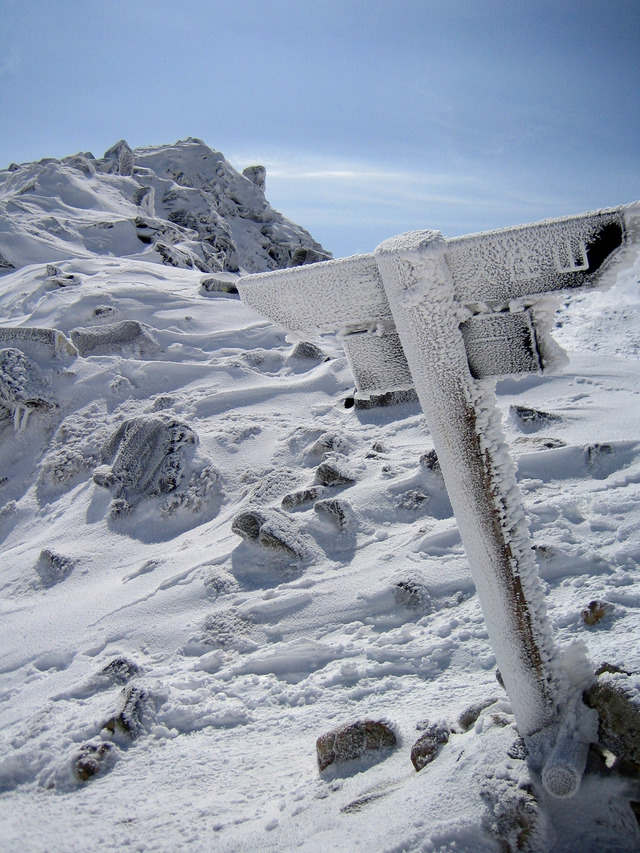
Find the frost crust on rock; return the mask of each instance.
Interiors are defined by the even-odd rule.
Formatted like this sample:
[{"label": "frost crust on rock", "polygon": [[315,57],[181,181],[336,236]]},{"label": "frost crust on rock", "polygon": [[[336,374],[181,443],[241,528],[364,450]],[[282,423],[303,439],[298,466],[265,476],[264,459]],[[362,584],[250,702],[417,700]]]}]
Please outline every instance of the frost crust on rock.
[{"label": "frost crust on rock", "polygon": [[170,415],[156,414],[140,416],[125,420],[101,449],[102,464],[94,470],[93,479],[96,485],[108,489],[113,496],[110,511],[112,517],[129,514],[143,500],[155,497],[163,497],[162,511],[170,514],[183,505],[197,512],[202,509],[212,485],[218,481],[217,472],[206,461],[194,459],[198,441],[196,433],[184,422]]}]

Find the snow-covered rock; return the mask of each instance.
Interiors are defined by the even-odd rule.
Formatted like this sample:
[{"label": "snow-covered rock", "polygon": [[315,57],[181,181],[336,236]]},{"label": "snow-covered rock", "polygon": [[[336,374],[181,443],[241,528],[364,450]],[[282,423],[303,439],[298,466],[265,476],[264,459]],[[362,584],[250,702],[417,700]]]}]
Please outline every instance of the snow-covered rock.
[{"label": "snow-covered rock", "polygon": [[227,270],[255,272],[320,261],[331,257],[305,229],[291,222],[271,207],[265,196],[265,168],[251,165],[241,175],[220,154],[198,139],[189,138],[171,145],[133,149],[122,139],[98,159],[88,151],[57,160],[50,157],[36,163],[14,164],[0,172],[0,275],[32,263],[54,263],[68,258],[104,255],[137,258],[207,273]]},{"label": "snow-covered rock", "polygon": [[318,767],[321,772],[335,762],[340,763],[358,758],[371,751],[381,751],[395,746],[397,742],[396,734],[388,724],[382,721],[365,720],[341,726],[319,737],[316,744]]}]

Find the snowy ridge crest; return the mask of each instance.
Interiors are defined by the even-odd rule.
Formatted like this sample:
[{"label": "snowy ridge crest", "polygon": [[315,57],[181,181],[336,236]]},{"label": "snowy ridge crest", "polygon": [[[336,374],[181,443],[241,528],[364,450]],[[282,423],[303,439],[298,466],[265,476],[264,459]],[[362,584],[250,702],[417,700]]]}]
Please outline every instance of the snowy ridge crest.
[{"label": "snowy ridge crest", "polygon": [[131,149],[123,139],[98,158],[86,151],[60,159],[46,158],[36,163],[12,164],[0,173],[0,275],[29,264],[61,261],[69,258],[108,255],[146,260],[205,273],[272,270],[330,258],[329,253],[303,228],[291,222],[271,207],[265,196],[265,171],[263,166],[249,166],[242,174],[235,170],[222,155],[198,139],[191,138],[169,145]]}]

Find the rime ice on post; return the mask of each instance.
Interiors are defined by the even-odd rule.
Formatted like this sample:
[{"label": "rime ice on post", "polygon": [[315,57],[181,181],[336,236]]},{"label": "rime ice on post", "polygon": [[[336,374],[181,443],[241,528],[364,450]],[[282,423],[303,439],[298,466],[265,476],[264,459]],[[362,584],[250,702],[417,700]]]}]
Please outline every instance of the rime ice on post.
[{"label": "rime ice on post", "polygon": [[540,371],[552,365],[557,349],[541,324],[541,294],[598,283],[602,272],[623,255],[625,244],[636,241],[640,208],[636,205],[449,240],[434,231],[414,232],[384,242],[374,254],[248,277],[237,282],[242,300],[292,331],[341,332],[360,396],[414,387],[426,416],[486,620],[491,643],[509,696],[520,733],[526,738],[532,759],[550,793],[559,797],[573,796],[581,781],[589,743],[596,735],[588,709],[564,679],[546,614],[543,590],[538,575],[513,462],[504,441],[491,377]]}]

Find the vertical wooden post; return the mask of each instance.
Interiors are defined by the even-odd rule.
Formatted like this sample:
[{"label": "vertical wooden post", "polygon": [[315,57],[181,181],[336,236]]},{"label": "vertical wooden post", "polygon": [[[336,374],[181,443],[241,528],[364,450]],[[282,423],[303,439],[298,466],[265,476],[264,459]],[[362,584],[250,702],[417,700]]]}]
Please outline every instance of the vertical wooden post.
[{"label": "vertical wooden post", "polygon": [[[390,308],[433,440],[486,621],[490,639],[521,734],[533,744],[537,733],[557,728],[561,692],[553,665],[555,650],[519,489],[516,484],[515,467],[503,438],[493,388],[489,382],[474,380],[470,373],[454,297],[453,282],[444,257],[445,241],[438,232],[412,232],[382,243],[375,254]],[[586,758],[587,743],[576,748],[573,744],[554,751],[552,763],[542,774],[547,788],[557,796],[571,796],[579,785]]]}]

